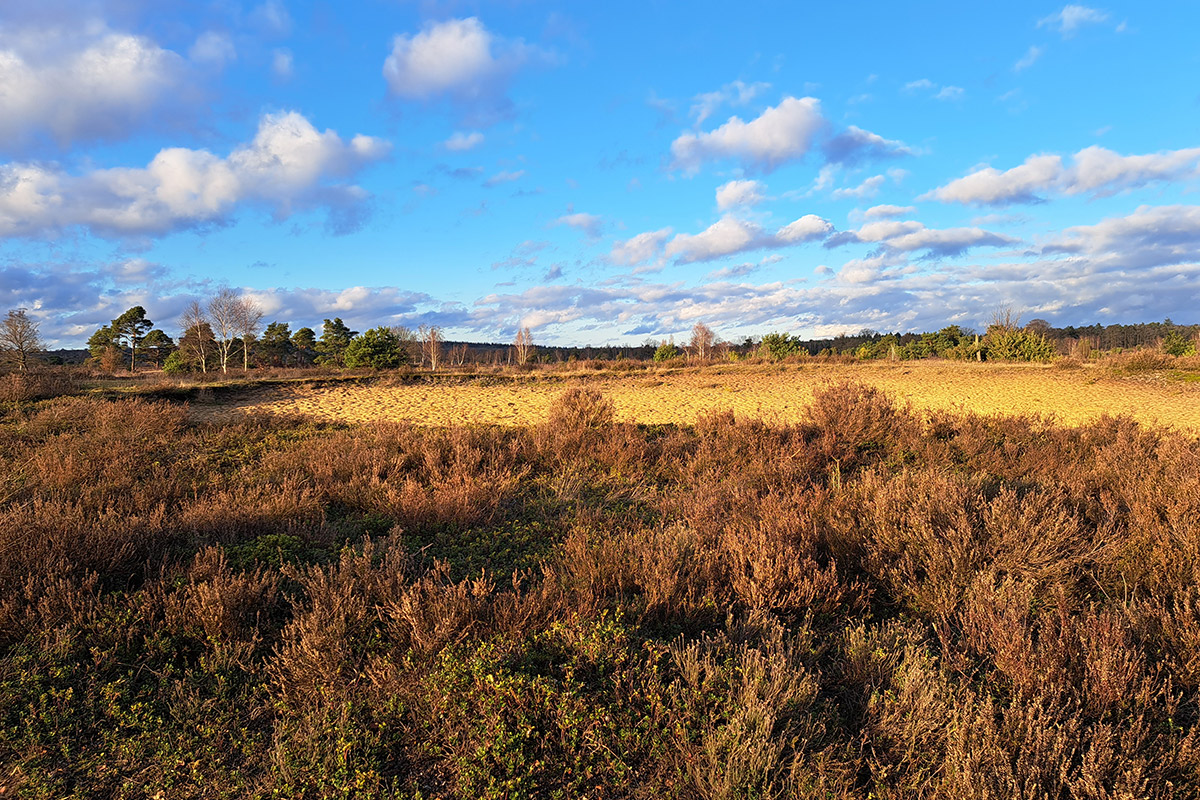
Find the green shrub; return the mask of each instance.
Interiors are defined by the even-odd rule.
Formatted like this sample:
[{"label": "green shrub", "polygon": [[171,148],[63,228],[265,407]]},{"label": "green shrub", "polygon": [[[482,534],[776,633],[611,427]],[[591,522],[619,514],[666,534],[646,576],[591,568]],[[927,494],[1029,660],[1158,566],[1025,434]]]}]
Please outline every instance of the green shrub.
[{"label": "green shrub", "polygon": [[781,360],[800,353],[799,341],[787,333],[772,332],[762,337],[759,347],[759,352],[766,357],[775,360]]},{"label": "green shrub", "polygon": [[1056,346],[1042,334],[1022,329],[992,326],[984,340],[984,357],[990,360],[1044,362],[1052,360],[1057,354]]},{"label": "green shrub", "polygon": [[1186,336],[1178,331],[1169,331],[1162,339],[1161,348],[1164,353],[1174,356],[1187,356],[1196,354],[1196,342],[1194,338]]},{"label": "green shrub", "polygon": [[671,341],[663,341],[656,350],[654,354],[654,362],[665,362],[679,357],[683,354],[678,347]]},{"label": "green shrub", "polygon": [[381,326],[368,330],[351,340],[344,353],[345,366],[352,368],[367,367],[377,369],[392,369],[407,363],[408,353],[399,337],[387,327]]}]

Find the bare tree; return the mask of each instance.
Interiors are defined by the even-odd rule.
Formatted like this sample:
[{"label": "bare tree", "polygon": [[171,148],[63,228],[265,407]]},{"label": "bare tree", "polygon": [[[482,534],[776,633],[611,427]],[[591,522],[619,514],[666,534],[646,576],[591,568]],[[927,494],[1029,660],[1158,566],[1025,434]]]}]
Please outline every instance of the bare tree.
[{"label": "bare tree", "polygon": [[466,361],[469,349],[467,343],[463,342],[454,346],[449,349],[447,357],[450,364],[456,366],[463,366]]},{"label": "bare tree", "polygon": [[417,333],[405,326],[393,326],[389,329],[397,338],[400,342],[407,355],[407,363],[420,363],[422,359],[422,348]]},{"label": "bare tree", "polygon": [[204,310],[198,301],[193,301],[184,311],[179,320],[180,324],[183,329],[183,335],[180,339],[181,348],[189,359],[199,364],[202,372],[206,373],[208,357],[213,344],[211,327]]},{"label": "bare tree", "polygon": [[5,360],[15,362],[22,373],[28,372],[29,362],[44,349],[39,332],[39,323],[29,317],[24,307],[8,311],[0,327],[0,355],[3,355]]},{"label": "bare tree", "polygon": [[687,348],[697,360],[706,361],[711,357],[716,337],[712,329],[702,322],[697,322],[692,329],[692,338]]},{"label": "bare tree", "polygon": [[231,289],[225,288],[210,300],[207,308],[209,320],[216,340],[216,348],[223,374],[227,373],[230,354],[232,346],[241,326],[242,308],[241,298]]},{"label": "bare tree", "polygon": [[518,331],[515,337],[513,345],[517,362],[520,365],[525,365],[529,360],[535,348],[529,326],[525,326]]},{"label": "bare tree", "polygon": [[443,339],[442,331],[439,326],[431,325],[420,325],[418,332],[418,336],[421,346],[421,364],[428,363],[430,370],[436,370],[440,361]]},{"label": "bare tree", "polygon": [[239,301],[237,320],[238,333],[241,337],[243,350],[243,367],[246,372],[249,368],[249,351],[250,343],[258,333],[264,314],[261,306],[249,298],[241,297]]},{"label": "bare tree", "polygon": [[1015,310],[1012,306],[1002,306],[995,309],[992,313],[991,321],[988,327],[990,331],[993,328],[1006,331],[1016,330],[1021,327],[1020,313]]}]

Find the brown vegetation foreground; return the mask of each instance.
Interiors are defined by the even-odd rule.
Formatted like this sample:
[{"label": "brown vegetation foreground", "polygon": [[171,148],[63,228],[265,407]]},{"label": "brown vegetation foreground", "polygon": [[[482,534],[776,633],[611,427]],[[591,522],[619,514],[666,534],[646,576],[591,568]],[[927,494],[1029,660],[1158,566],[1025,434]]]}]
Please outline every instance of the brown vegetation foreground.
[{"label": "brown vegetation foreground", "polygon": [[224,426],[191,423],[184,409],[136,400],[61,399],[4,420],[0,443],[0,786],[24,797],[751,797],[1124,798],[1200,796],[1200,447],[1194,439],[1109,417],[1072,429],[944,412],[917,418],[874,389],[850,384],[819,390],[800,422],[774,425],[714,413],[690,428],[613,423],[612,403],[585,389],[568,392],[538,426],[523,428],[328,427],[263,417]]}]

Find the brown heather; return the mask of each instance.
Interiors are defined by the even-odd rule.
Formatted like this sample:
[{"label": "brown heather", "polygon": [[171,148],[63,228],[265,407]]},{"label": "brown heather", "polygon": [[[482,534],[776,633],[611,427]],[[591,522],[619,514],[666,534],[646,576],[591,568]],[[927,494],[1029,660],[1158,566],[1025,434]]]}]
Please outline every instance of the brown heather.
[{"label": "brown heather", "polygon": [[154,401],[65,397],[12,407],[0,428],[0,786],[7,796],[39,798],[369,798],[1199,798],[1200,791],[1200,445],[1190,438],[1109,418],[1073,430],[1039,420],[913,412],[872,388],[842,383],[819,391],[803,423],[786,427],[715,413],[686,428],[615,423],[612,404],[593,390],[569,390],[541,426],[422,429],[393,423],[350,427],[262,417],[222,426],[193,423],[186,408]]}]

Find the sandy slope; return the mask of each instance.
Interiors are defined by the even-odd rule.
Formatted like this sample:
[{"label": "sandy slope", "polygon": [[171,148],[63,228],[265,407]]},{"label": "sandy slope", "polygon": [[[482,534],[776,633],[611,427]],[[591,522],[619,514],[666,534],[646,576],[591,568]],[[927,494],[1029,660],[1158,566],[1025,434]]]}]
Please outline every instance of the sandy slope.
[{"label": "sandy slope", "polygon": [[1071,425],[1106,414],[1128,414],[1141,421],[1172,426],[1200,433],[1200,386],[1164,380],[1112,379],[1090,369],[1063,370],[1037,365],[998,365],[929,362],[780,366],[730,365],[616,377],[523,376],[512,380],[480,380],[452,383],[379,381],[371,385],[278,386],[261,388],[235,395],[213,405],[193,405],[194,414],[203,418],[228,418],[244,411],[305,415],[324,420],[360,422],[389,420],[431,425],[475,423],[523,424],[543,420],[552,401],[569,386],[585,382],[614,399],[619,419],[650,423],[693,423],[701,412],[728,409],[740,414],[787,421],[799,418],[815,387],[845,378],[872,384],[919,408],[964,409],[986,414],[1044,414]]}]

